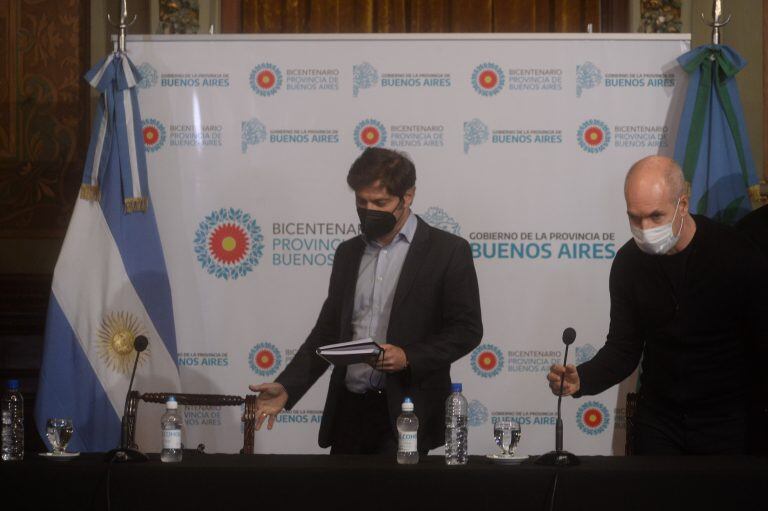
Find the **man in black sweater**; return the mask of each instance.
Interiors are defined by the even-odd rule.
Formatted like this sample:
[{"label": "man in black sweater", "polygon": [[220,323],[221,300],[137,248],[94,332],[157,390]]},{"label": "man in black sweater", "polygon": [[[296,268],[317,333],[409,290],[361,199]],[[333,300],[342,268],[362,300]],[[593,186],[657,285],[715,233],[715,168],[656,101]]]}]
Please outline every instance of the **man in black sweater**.
[{"label": "man in black sweater", "polygon": [[765,205],[753,211],[740,220],[735,226],[738,231],[749,238],[761,251],[766,258],[768,258],[768,205]]},{"label": "man in black sweater", "polygon": [[565,375],[563,395],[596,395],[630,376],[642,358],[641,385],[636,420],[635,452],[639,454],[737,454],[746,452],[749,423],[757,401],[764,398],[758,363],[765,360],[767,335],[763,317],[768,310],[766,276],[757,250],[731,229],[702,216],[691,215],[681,168],[670,158],[655,156],[638,161],[628,172],[625,183],[627,211],[633,238],[619,250],[611,268],[609,285],[611,300],[610,325],[606,343],[593,359],[576,367],[555,365],[547,376],[553,393],[559,393],[561,376]]}]

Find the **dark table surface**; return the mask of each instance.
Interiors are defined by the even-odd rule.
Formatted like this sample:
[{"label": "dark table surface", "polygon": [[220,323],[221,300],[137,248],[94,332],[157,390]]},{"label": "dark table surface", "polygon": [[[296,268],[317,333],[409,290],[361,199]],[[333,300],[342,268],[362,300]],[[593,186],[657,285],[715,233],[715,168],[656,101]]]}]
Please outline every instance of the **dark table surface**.
[{"label": "dark table surface", "polygon": [[363,511],[373,509],[516,509],[611,510],[634,509],[768,509],[764,495],[768,486],[768,459],[749,457],[623,457],[584,456],[578,467],[553,468],[526,463],[518,465],[494,465],[483,457],[472,457],[467,466],[446,466],[442,457],[428,456],[415,465],[398,465],[394,459],[371,456],[186,454],[181,463],[162,463],[156,454],[146,463],[106,463],[100,454],[84,454],[71,461],[50,461],[29,452],[23,462],[0,462],[2,494],[15,500],[13,509],[153,509],[176,510],[257,509],[354,509]]}]

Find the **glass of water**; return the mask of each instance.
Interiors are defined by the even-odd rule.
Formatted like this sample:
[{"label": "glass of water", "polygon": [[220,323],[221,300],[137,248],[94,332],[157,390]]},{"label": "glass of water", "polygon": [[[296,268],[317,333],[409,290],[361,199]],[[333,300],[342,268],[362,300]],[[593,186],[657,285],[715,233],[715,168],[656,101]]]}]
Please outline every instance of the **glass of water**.
[{"label": "glass of water", "polygon": [[67,418],[51,418],[47,420],[46,429],[47,437],[53,449],[53,455],[60,455],[65,453],[67,445],[71,438],[73,433],[73,424],[71,419]]},{"label": "glass of water", "polygon": [[497,445],[501,448],[503,452],[502,456],[513,456],[521,436],[521,428],[519,422],[512,420],[500,420],[494,423],[494,439]]}]

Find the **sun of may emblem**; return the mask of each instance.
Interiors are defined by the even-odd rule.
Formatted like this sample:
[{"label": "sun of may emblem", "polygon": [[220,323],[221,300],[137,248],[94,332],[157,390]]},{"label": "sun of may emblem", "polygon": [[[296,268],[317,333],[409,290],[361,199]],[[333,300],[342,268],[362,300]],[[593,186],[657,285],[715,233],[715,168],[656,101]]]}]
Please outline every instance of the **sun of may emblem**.
[{"label": "sun of may emblem", "polygon": [[[137,317],[127,312],[109,312],[102,320],[98,333],[98,348],[100,357],[109,368],[115,371],[126,374],[128,373],[135,356],[134,341],[137,336],[146,334],[144,327]],[[150,347],[139,354],[139,364],[143,363],[150,355]]]}]

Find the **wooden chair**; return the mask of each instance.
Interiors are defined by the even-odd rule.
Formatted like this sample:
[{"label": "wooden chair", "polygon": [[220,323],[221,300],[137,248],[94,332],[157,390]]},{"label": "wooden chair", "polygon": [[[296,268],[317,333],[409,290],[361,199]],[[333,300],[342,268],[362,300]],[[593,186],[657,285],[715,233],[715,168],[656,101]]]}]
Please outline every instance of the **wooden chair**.
[{"label": "wooden chair", "polygon": [[638,393],[628,393],[626,396],[625,419],[625,430],[626,434],[625,447],[625,455],[628,456],[635,454],[634,453],[635,425],[634,421],[637,408],[638,397]]},{"label": "wooden chair", "polygon": [[255,419],[257,406],[257,395],[249,395],[245,397],[230,395],[200,394],[168,393],[146,393],[142,394],[134,390],[130,393],[126,417],[128,430],[128,443],[131,447],[136,448],[135,439],[137,412],[139,401],[151,403],[165,404],[169,397],[173,396],[180,405],[205,406],[239,406],[245,404],[244,412],[241,420],[244,422],[244,436],[243,447],[240,451],[241,454],[254,454]]}]

